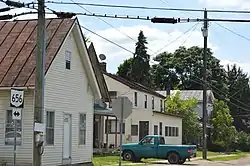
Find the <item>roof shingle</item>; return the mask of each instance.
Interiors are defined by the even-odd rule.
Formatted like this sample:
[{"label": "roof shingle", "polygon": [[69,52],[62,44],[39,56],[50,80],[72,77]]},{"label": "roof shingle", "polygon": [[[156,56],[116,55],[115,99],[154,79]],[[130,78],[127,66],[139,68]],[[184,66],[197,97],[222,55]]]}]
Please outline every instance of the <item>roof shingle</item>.
[{"label": "roof shingle", "polygon": [[[36,46],[37,24],[37,20],[21,20],[19,21],[12,21],[0,22],[0,87],[9,87],[14,86],[16,87],[33,86],[35,85],[35,64]],[[46,19],[46,50],[45,71],[47,71],[53,60],[60,48],[67,35],[76,19]]]}]

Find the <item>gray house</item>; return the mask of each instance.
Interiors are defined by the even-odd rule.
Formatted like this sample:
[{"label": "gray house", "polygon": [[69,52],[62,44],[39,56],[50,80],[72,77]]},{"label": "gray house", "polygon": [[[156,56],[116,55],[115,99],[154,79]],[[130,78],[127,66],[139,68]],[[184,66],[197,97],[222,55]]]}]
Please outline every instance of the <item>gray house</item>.
[{"label": "gray house", "polygon": [[[198,104],[196,110],[201,119],[203,115],[203,90],[172,90],[170,91],[170,95],[176,94],[179,91],[180,91],[180,98],[183,100],[191,99],[192,98],[196,98],[198,100]],[[213,103],[215,99],[213,94],[211,90],[207,90],[207,111],[209,118],[213,109]],[[165,96],[167,96],[167,91],[156,91],[159,93]]]}]

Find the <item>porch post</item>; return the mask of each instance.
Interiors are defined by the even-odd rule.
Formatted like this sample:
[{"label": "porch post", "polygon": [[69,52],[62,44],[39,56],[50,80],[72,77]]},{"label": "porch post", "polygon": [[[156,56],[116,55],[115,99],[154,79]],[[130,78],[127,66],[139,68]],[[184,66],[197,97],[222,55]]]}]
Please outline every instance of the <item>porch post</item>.
[{"label": "porch post", "polygon": [[116,117],[115,130],[115,148],[117,148],[117,127],[118,121]]},{"label": "porch post", "polygon": [[106,149],[108,149],[108,145],[109,141],[108,140],[109,126],[109,122],[108,121],[109,117],[107,115],[106,117],[106,123],[107,121],[105,128],[106,126],[106,132],[107,130],[106,135]]}]

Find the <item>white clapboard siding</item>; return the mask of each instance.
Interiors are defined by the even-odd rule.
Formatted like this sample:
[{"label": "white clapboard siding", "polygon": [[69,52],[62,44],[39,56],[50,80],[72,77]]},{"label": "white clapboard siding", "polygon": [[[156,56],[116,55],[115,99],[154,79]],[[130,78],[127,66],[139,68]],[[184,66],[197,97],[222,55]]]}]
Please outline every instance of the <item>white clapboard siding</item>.
[{"label": "white clapboard siding", "polygon": [[[88,79],[86,75],[86,69],[83,67],[73,33],[67,37],[65,42],[55,58],[46,76],[45,87],[45,109],[55,111],[55,129],[54,146],[46,146],[43,157],[42,162],[44,166],[53,166],[57,165],[62,164],[63,146],[63,113],[68,113],[72,114],[72,163],[79,163],[90,162],[92,161],[93,131],[93,98],[90,91],[88,93]],[[87,123],[86,121],[87,129],[87,136],[86,145],[78,145],[79,131],[79,113],[83,113],[87,113]],[[65,67],[65,51],[67,50],[71,52],[71,69],[67,70]]]},{"label": "white clapboard siding", "polygon": [[[17,161],[18,165],[32,166],[32,145],[33,135],[32,131],[33,127],[33,91],[31,90],[27,90],[29,91],[24,91],[24,109],[22,113],[22,144],[21,146],[17,146],[17,155],[16,153]],[[8,165],[13,165],[13,146],[7,145],[5,145],[5,129],[6,113],[9,108],[10,110],[10,90],[8,91],[0,91],[0,123],[1,121],[0,128],[1,132],[0,133],[0,163],[7,162]]]}]

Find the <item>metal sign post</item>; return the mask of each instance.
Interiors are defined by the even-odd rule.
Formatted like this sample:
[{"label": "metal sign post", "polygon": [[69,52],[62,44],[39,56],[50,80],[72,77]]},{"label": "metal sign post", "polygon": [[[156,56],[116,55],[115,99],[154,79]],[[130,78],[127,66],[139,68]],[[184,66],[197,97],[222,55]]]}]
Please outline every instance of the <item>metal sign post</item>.
[{"label": "metal sign post", "polygon": [[22,90],[15,89],[11,89],[10,104],[10,105],[12,108],[12,120],[14,120],[14,153],[13,151],[14,155],[14,160],[13,165],[16,166],[16,142],[17,124],[17,120],[21,120],[21,112],[24,105],[24,101],[23,99],[24,95],[24,91]]},{"label": "metal sign post", "polygon": [[123,128],[123,120],[127,118],[132,112],[132,102],[127,98],[129,97],[118,97],[117,99],[113,101],[112,106],[112,110],[116,116],[119,120],[120,130],[120,153],[119,166],[123,165],[122,164],[122,159],[121,161],[122,155],[122,144]]}]

